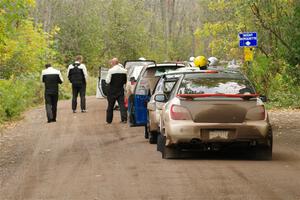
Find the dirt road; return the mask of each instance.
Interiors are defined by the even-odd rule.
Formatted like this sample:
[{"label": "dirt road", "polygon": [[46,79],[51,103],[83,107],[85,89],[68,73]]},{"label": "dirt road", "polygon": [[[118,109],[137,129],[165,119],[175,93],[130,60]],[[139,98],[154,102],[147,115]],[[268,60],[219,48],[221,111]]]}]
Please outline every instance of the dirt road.
[{"label": "dirt road", "polygon": [[66,101],[59,102],[58,123],[47,124],[45,114],[44,107],[27,112],[25,119],[16,126],[1,133],[0,138],[0,199],[57,200],[77,200],[120,199],[124,200],[157,199],[165,200],[170,199],[203,199],[207,200],[214,199],[268,199],[272,200],[281,199],[300,199],[300,112],[271,112],[271,119],[274,126],[274,156],[272,161],[259,161],[226,155],[202,156],[193,159],[161,160],[161,154],[156,151],[156,146],[148,144],[143,137],[143,128],[130,128],[126,125],[119,123],[119,113],[115,113],[115,119],[112,125],[105,125],[105,113],[106,101],[90,97],[88,101],[89,113],[71,113],[70,102]]}]

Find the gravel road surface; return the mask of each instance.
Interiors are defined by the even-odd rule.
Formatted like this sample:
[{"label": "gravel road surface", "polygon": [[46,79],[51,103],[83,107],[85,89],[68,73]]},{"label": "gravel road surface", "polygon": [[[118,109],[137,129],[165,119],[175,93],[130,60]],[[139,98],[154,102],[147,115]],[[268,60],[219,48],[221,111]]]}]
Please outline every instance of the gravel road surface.
[{"label": "gravel road surface", "polygon": [[280,199],[289,200],[300,199],[300,111],[274,111],[270,113],[274,131],[274,152],[272,161],[261,161],[250,159],[242,153],[237,155],[225,154],[204,154],[186,159],[163,160],[155,145],[150,145],[143,137],[143,128],[138,127],[132,128],[120,123],[119,112],[115,112],[114,122],[110,125],[105,125],[106,100],[100,100],[90,96],[87,100],[88,113],[71,113],[71,101],[59,101],[58,122],[47,124],[43,106],[25,113],[25,118],[14,127],[6,129],[0,133],[0,200],[7,200],[109,200],[114,199],[129,200],[156,199],[167,200],[171,199],[182,200],[214,199],[273,200]]}]

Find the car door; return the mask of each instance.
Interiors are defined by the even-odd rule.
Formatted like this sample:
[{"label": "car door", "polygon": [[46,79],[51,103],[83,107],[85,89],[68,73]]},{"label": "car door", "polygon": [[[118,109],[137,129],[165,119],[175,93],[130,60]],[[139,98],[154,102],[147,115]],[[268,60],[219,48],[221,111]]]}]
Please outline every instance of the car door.
[{"label": "car door", "polygon": [[139,78],[132,96],[129,100],[131,101],[130,106],[128,109],[129,115],[129,121],[131,126],[146,126],[148,121],[148,114],[147,105],[149,101],[155,87],[159,79],[162,74],[171,70],[175,70],[180,67],[183,67],[178,65],[154,66],[151,65],[143,70]]},{"label": "car door", "polygon": [[124,66],[127,71],[127,80],[125,94],[125,105],[128,109],[129,111],[132,106],[131,105],[132,101],[133,103],[132,95],[134,91],[137,81],[144,67],[151,64],[155,64],[155,61],[153,60],[127,60],[124,62]]},{"label": "car door", "polygon": [[106,77],[107,77],[108,69],[109,68],[104,67],[100,67],[99,69],[99,73],[97,87],[98,85],[97,90],[97,98],[106,98],[107,96],[108,86],[105,81]]},{"label": "car door", "polygon": [[[155,61],[151,60],[143,60],[145,61],[137,60],[127,60],[126,62],[125,60],[124,66],[127,70],[128,71],[127,76],[127,84],[131,84],[129,85],[135,84],[141,71],[141,66],[142,66],[150,64],[155,64]],[[109,68],[105,67],[100,67],[99,70],[97,93],[96,94],[97,98],[106,98],[107,96],[108,85],[107,85],[105,81]],[[135,79],[134,81],[130,81],[130,78],[134,78]],[[126,94],[125,95],[125,96],[128,97]],[[126,101],[127,101],[127,99],[126,97]]]}]

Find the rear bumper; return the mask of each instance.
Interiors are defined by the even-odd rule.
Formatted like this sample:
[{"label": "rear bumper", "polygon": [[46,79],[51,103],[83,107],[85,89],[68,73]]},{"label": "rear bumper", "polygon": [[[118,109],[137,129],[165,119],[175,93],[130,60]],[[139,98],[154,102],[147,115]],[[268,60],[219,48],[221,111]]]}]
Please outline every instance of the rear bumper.
[{"label": "rear bumper", "polygon": [[[264,142],[268,133],[268,129],[270,128],[270,124],[266,121],[250,121],[242,123],[196,123],[192,121],[180,120],[175,121],[171,120],[165,126],[165,132],[167,139],[167,146],[174,144],[183,143],[188,143],[192,141],[192,140],[196,140],[202,143],[206,143],[221,142],[225,143],[255,141],[259,142]],[[210,130],[224,130],[228,131],[228,139],[210,139],[209,136]]]}]

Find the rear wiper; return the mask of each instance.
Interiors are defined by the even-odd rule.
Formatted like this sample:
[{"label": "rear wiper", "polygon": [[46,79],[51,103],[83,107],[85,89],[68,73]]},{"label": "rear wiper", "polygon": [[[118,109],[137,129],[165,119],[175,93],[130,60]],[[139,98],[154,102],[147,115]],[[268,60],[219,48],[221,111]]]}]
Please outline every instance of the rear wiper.
[{"label": "rear wiper", "polygon": [[201,98],[210,97],[220,97],[237,98],[241,98],[245,100],[248,100],[252,98],[259,97],[259,95],[257,94],[229,94],[217,93],[215,94],[177,94],[177,97],[179,97],[187,99]]}]

